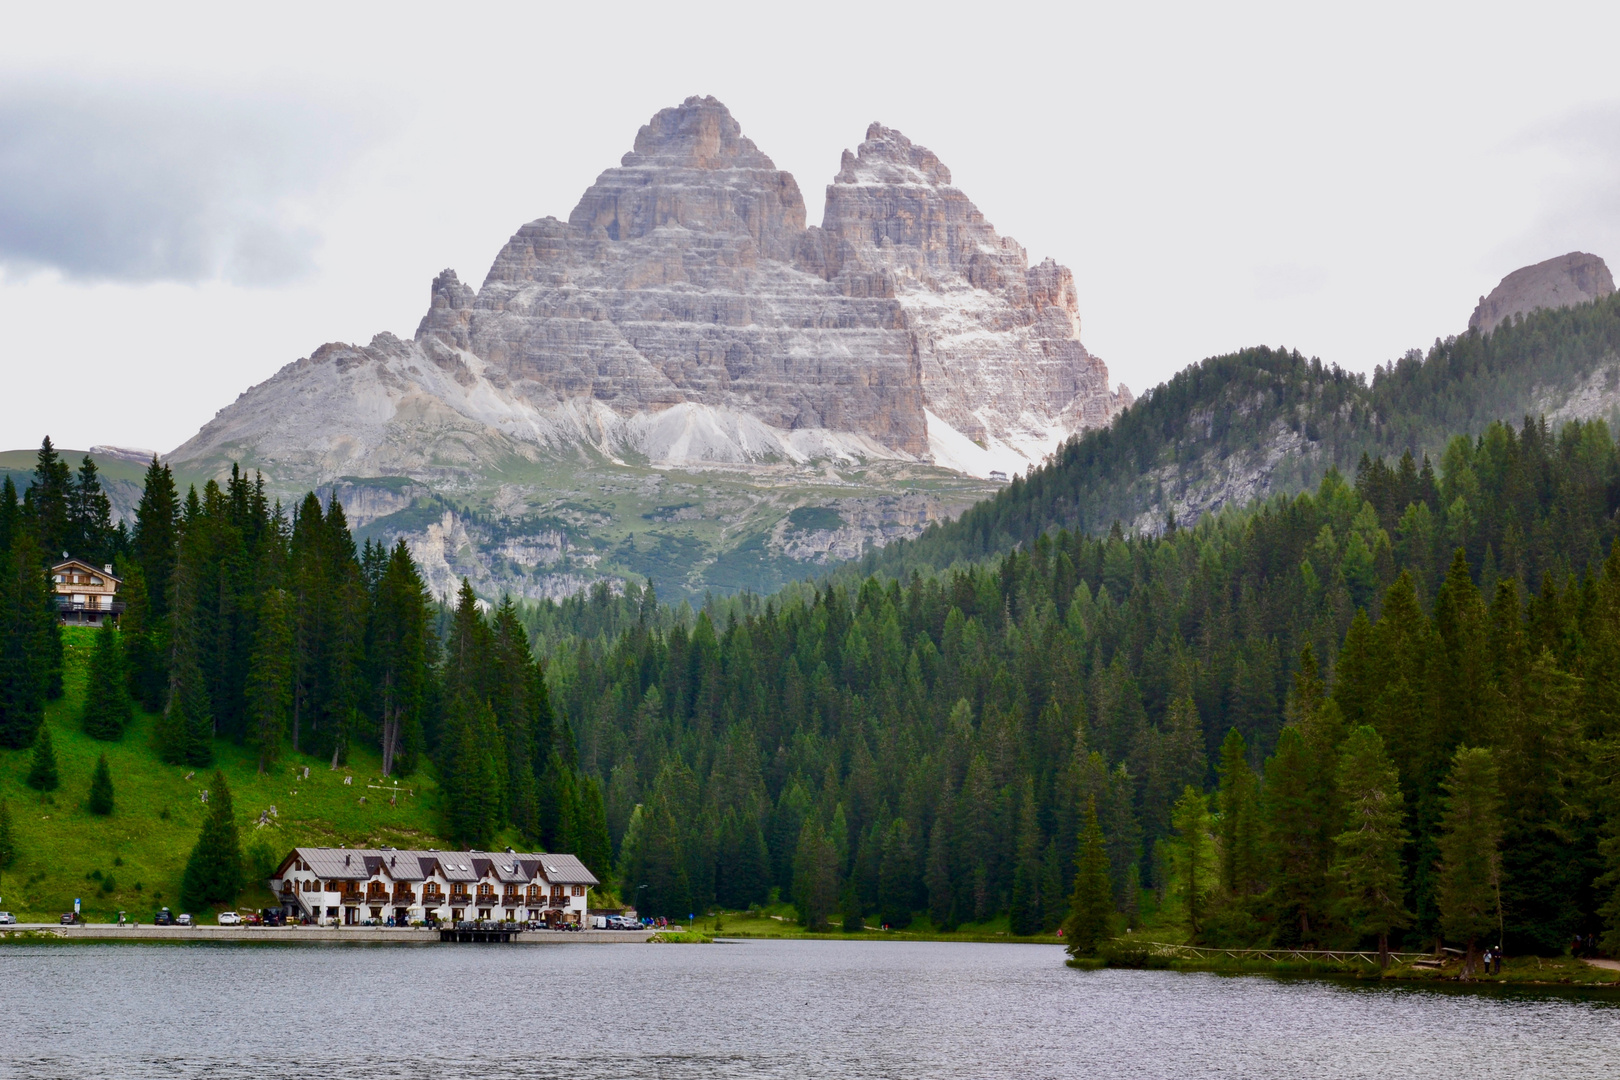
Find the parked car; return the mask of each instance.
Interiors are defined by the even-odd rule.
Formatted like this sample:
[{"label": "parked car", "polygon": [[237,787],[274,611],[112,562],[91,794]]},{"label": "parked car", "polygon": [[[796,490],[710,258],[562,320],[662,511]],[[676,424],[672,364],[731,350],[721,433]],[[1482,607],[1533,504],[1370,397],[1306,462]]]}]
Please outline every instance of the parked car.
[{"label": "parked car", "polygon": [[637,930],[641,929],[640,924],[635,920],[625,916],[615,915],[608,918],[607,928],[617,930]]},{"label": "parked car", "polygon": [[15,925],[17,920],[12,913],[5,911],[0,911],[0,924],[9,925]]},{"label": "parked car", "polygon": [[74,913],[68,912],[61,915],[60,922],[63,925],[74,925],[78,919]]},{"label": "parked car", "polygon": [[217,923],[222,926],[235,926],[243,924],[243,918],[235,911],[226,911],[218,914],[217,919]]},{"label": "parked car", "polygon": [[155,915],[153,921],[153,926],[169,926],[175,924],[175,920],[169,908],[165,907],[159,910]]},{"label": "parked car", "polygon": [[188,927],[195,926],[191,915],[187,913],[182,913],[175,918],[175,925]]}]

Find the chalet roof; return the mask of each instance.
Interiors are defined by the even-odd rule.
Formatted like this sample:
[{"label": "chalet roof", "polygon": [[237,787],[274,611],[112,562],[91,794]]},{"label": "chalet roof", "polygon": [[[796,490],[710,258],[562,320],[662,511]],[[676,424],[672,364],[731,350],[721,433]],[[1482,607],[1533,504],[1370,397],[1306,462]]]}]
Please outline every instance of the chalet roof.
[{"label": "chalet roof", "polygon": [[91,564],[78,559],[70,558],[53,564],[50,569],[53,574],[67,570],[75,569],[104,578],[114,584],[120,584],[123,580],[100,566]]},{"label": "chalet roof", "polygon": [[544,879],[554,884],[575,885],[573,884],[596,885],[600,882],[584,865],[578,858],[572,855],[550,853],[529,856],[540,863]]},{"label": "chalet roof", "polygon": [[302,859],[319,878],[357,881],[380,875],[395,881],[418,882],[436,874],[448,882],[474,882],[487,877],[504,884],[526,884],[537,880],[556,885],[596,885],[600,883],[574,855],[541,853],[479,852],[297,847],[282,861],[278,876],[296,859]]}]

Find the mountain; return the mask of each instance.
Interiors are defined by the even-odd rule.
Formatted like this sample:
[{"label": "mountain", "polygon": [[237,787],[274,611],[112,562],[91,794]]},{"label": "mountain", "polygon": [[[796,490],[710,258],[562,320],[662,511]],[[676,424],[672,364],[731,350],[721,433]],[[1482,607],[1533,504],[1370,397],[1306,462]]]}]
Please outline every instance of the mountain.
[{"label": "mountain", "polygon": [[1536,310],[1566,307],[1608,296],[1615,291],[1612,275],[1601,257],[1581,252],[1574,252],[1519,269],[1506,276],[1488,296],[1482,296],[1469,321],[1468,327],[1488,334],[1509,317],[1528,314]]},{"label": "mountain", "polygon": [[[1106,426],[1071,439],[1047,464],[951,521],[931,526],[918,540],[867,553],[862,567],[897,574],[995,555],[1060,526],[1098,534],[1118,524],[1123,531],[1152,534],[1275,494],[1313,488],[1331,467],[1352,475],[1363,456],[1440,455],[1455,435],[1477,435],[1493,422],[1544,418],[1554,430],[1569,420],[1601,419],[1620,432],[1620,293],[1582,301],[1572,291],[1552,292],[1547,269],[1584,264],[1587,282],[1609,280],[1603,260],[1575,254],[1515,272],[1491,295],[1505,303],[1490,331],[1473,327],[1376,369],[1371,379],[1286,350],[1258,348],[1204,360],[1148,392]],[[1512,306],[1540,296],[1524,313]]]},{"label": "mountain", "polygon": [[[337,483],[352,493],[387,478],[374,502],[399,507],[377,519],[350,518],[430,547],[465,527],[469,507],[505,523],[533,520],[543,543],[472,538],[471,574],[488,588],[548,596],[605,573],[647,573],[675,589],[773,585],[805,561],[827,561],[920,529],[994,489],[988,483],[1036,464],[1075,432],[1104,423],[1132,399],[1081,342],[1077,295],[1070,272],[1049,259],[1031,268],[1022,246],[997,234],[931,151],[876,123],[828,185],[823,224],[809,227],[798,183],[752,143],[720,101],[693,97],[652,117],[618,167],[602,172],[565,221],[549,216],[522,226],[499,253],[477,291],[448,269],[433,281],[429,308],[409,341],[384,332],[365,345],[328,343],[246,392],[167,458],[185,471],[223,474],[233,462],[264,471],[277,491]],[[567,567],[511,554],[523,547],[576,553]],[[802,508],[827,528],[805,530],[790,519]],[[386,517],[413,511],[417,530]],[[426,510],[437,513],[438,540],[427,530]],[[649,569],[649,541],[666,566]]]}]

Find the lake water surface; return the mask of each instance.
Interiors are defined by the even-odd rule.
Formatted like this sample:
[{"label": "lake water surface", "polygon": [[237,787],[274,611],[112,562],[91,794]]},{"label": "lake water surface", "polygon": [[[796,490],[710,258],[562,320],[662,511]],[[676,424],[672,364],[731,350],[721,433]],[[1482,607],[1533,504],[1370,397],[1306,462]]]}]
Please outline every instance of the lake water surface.
[{"label": "lake water surface", "polygon": [[0,956],[0,1077],[398,1078],[817,1077],[1447,1077],[1620,1077],[1620,997],[1594,993],[1454,992],[1315,981],[1150,972],[1069,970],[1055,946],[752,941],[701,946],[4,946]]}]

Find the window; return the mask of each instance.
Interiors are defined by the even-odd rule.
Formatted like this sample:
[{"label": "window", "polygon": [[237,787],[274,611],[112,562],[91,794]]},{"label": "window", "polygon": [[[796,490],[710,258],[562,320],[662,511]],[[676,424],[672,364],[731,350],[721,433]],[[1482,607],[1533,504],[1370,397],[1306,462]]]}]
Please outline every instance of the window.
[{"label": "window", "polygon": [[573,885],[572,895],[577,896],[583,896],[585,892],[583,885]]}]

